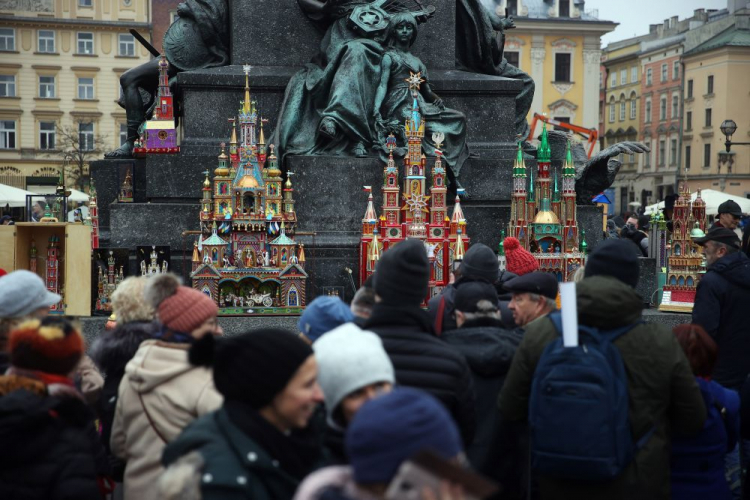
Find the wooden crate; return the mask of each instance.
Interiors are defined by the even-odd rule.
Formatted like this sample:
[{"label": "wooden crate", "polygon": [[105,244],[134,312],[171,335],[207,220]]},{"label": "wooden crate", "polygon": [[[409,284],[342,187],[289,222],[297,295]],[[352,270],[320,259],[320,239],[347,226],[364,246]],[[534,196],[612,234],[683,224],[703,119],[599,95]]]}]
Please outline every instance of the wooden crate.
[{"label": "wooden crate", "polygon": [[91,312],[91,227],[83,224],[63,223],[18,223],[11,226],[0,226],[0,267],[8,272],[19,269],[29,269],[29,255],[32,238],[36,245],[38,258],[37,273],[45,280],[45,262],[49,239],[53,235],[58,236],[62,274],[62,288],[66,316],[90,316]]}]

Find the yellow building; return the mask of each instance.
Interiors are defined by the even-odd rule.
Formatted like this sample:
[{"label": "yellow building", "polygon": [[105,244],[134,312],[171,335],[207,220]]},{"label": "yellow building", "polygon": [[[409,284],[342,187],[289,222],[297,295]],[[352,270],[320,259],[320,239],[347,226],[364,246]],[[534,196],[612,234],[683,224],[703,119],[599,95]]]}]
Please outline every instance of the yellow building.
[{"label": "yellow building", "polygon": [[601,36],[614,30],[617,23],[597,19],[595,12],[582,11],[583,2],[568,0],[496,0],[496,13],[504,18],[506,7],[515,20],[517,28],[506,31],[504,55],[509,62],[530,75],[535,83],[535,94],[528,118],[532,119],[534,113],[545,114],[551,118],[597,130],[599,121],[599,70],[601,54],[600,45]]},{"label": "yellow building", "polygon": [[731,140],[739,142],[750,142],[750,95],[748,91],[750,79],[750,26],[747,15],[738,17],[735,25],[683,54],[685,73],[684,104],[684,126],[682,139],[683,163],[687,171],[689,187],[694,191],[699,188],[720,190],[732,195],[750,197],[750,146],[736,145],[727,153],[724,146],[725,138],[719,128],[724,119],[733,119],[738,127]]},{"label": "yellow building", "polygon": [[101,137],[103,149],[109,150],[119,146],[125,131],[125,112],[116,103],[120,91],[119,78],[124,71],[148,61],[151,56],[128,31],[133,27],[149,40],[150,1],[146,0],[7,0],[0,3],[0,121],[0,183],[8,184],[38,192],[47,192],[50,184],[54,185],[63,162],[59,150],[64,141],[60,129],[79,131],[82,147],[90,147]]}]

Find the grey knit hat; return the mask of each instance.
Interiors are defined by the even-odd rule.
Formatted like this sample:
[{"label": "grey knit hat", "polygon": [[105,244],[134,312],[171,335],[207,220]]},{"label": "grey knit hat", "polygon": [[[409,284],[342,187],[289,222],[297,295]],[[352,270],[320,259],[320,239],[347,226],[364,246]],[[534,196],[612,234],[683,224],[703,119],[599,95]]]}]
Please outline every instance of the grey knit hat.
[{"label": "grey knit hat", "polygon": [[321,336],[313,345],[318,368],[318,382],[323,392],[329,424],[338,429],[341,424],[334,421],[333,414],[343,399],[354,391],[374,383],[382,382],[395,383],[394,368],[378,336],[371,332],[362,330],[352,323],[347,323]]},{"label": "grey knit hat", "polygon": [[62,297],[58,294],[48,291],[42,278],[30,271],[24,270],[17,270],[0,278],[0,318],[20,318],[31,314],[38,309],[49,307],[61,301]]}]

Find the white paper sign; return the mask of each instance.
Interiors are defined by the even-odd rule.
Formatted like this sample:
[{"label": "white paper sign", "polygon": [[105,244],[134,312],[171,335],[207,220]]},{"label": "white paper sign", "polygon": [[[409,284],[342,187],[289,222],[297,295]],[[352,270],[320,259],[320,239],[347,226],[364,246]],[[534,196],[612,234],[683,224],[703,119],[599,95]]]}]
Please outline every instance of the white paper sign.
[{"label": "white paper sign", "polygon": [[576,287],[576,283],[572,282],[560,283],[561,310],[562,318],[563,342],[565,347],[574,347],[578,346],[578,325],[577,310]]}]

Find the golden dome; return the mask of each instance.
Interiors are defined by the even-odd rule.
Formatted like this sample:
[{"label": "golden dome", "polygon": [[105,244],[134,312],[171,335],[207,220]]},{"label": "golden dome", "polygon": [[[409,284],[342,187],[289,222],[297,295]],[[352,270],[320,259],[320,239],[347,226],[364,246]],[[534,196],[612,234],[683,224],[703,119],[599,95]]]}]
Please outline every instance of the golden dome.
[{"label": "golden dome", "polygon": [[286,183],[285,184],[285,188],[290,189],[292,188],[292,185],[291,180],[288,176]]},{"label": "golden dome", "polygon": [[256,188],[260,186],[256,178],[252,175],[244,175],[236,186],[238,188]]},{"label": "golden dome", "polygon": [[225,177],[229,176],[229,169],[225,167],[219,166],[221,167],[217,167],[214,171],[215,176],[220,177]]},{"label": "golden dome", "polygon": [[536,216],[533,223],[540,224],[560,224],[559,220],[555,213],[551,211],[540,211]]}]

